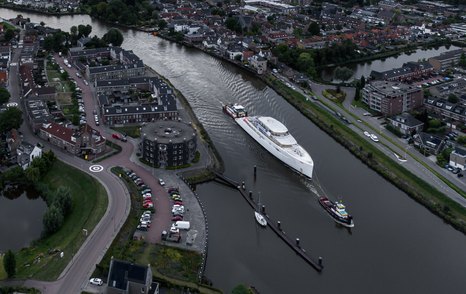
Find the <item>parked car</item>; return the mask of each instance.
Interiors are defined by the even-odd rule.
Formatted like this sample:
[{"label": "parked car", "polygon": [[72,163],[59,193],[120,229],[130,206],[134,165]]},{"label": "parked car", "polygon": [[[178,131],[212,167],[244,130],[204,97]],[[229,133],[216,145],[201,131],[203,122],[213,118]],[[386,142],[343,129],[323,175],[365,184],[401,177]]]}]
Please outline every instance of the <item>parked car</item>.
[{"label": "parked car", "polygon": [[147,225],[144,225],[140,224],[137,226],[137,230],[145,231],[149,230],[148,229]]},{"label": "parked car", "polygon": [[126,137],[116,133],[113,133],[112,136],[112,138],[120,140],[124,142],[128,141],[127,140],[127,138]]},{"label": "parked car", "polygon": [[99,286],[103,285],[103,283],[102,279],[98,278],[91,278],[89,282],[89,283],[93,285],[97,285]]},{"label": "parked car", "polygon": [[179,189],[174,187],[170,187],[169,189],[168,187],[168,193],[170,194],[176,192],[178,194],[179,193]]},{"label": "parked car", "polygon": [[151,193],[153,191],[149,188],[143,190],[142,189],[141,194]]},{"label": "parked car", "polygon": [[148,228],[150,228],[151,224],[148,222],[142,221],[144,222],[140,222],[140,225],[145,226]]},{"label": "parked car", "polygon": [[172,221],[179,221],[183,220],[183,216],[181,215],[176,215],[172,217]]},{"label": "parked car", "polygon": [[146,209],[153,208],[154,206],[152,202],[147,202],[143,204],[143,208]]},{"label": "parked car", "polygon": [[174,205],[178,205],[182,206],[183,204],[183,202],[181,201],[176,201],[175,200]]},{"label": "parked car", "polygon": [[159,178],[159,180],[158,180],[160,185],[163,186],[165,186],[165,181],[164,183],[163,179]]}]

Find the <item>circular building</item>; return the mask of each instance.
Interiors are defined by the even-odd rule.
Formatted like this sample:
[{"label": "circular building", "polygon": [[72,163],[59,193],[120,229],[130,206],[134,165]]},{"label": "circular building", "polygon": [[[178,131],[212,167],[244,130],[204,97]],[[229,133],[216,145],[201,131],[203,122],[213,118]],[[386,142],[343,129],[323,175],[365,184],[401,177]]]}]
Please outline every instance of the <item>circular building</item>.
[{"label": "circular building", "polygon": [[162,121],[157,121],[149,123],[141,128],[141,138],[142,136],[141,150],[142,158],[150,164],[159,167],[173,167],[188,164],[194,159],[197,148],[197,139],[195,131],[190,124],[177,121],[166,120]]}]

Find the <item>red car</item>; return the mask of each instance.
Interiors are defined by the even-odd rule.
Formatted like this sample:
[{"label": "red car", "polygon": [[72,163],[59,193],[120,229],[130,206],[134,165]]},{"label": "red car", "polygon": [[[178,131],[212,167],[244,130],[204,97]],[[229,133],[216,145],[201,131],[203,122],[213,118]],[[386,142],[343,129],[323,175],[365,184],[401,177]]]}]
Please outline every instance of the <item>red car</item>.
[{"label": "red car", "polygon": [[154,206],[152,202],[148,202],[143,204],[143,208],[146,209],[153,208]]},{"label": "red car", "polygon": [[181,201],[174,201],[174,205],[178,205],[182,206],[183,204],[183,202]]},{"label": "red car", "polygon": [[172,221],[182,221],[183,220],[183,216],[181,215],[175,215],[174,217],[173,215]]}]

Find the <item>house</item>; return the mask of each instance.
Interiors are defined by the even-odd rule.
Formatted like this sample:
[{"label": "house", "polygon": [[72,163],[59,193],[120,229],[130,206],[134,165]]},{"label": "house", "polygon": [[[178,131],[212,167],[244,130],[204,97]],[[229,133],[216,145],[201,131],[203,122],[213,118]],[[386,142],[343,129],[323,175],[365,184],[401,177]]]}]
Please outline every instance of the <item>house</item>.
[{"label": "house", "polygon": [[450,158],[449,165],[455,168],[460,168],[465,171],[466,167],[466,149],[457,146],[450,155]]},{"label": "house", "polygon": [[59,147],[75,155],[79,153],[79,147],[77,143],[77,139],[74,130],[53,122],[47,123],[42,125],[39,130],[39,137],[53,144],[54,145]]},{"label": "house", "polygon": [[106,289],[104,293],[109,294],[133,294],[149,293],[152,283],[152,273],[150,265],[144,266],[139,265],[115,259],[112,257],[109,270]]},{"label": "house", "polygon": [[267,70],[267,60],[263,57],[259,55],[255,55],[248,59],[252,67],[256,70],[258,74],[262,74],[266,72]]},{"label": "house", "polygon": [[421,132],[423,128],[424,124],[424,123],[418,120],[408,113],[403,113],[390,118],[388,118],[388,120],[389,124],[395,128],[403,134],[408,135]]},{"label": "house", "polygon": [[439,154],[442,150],[445,143],[445,141],[441,138],[437,136],[422,132],[418,133],[420,134],[416,134],[413,136],[414,142],[414,146],[418,148],[421,152],[426,155],[429,154],[435,155]]},{"label": "house", "polygon": [[42,155],[42,148],[33,145],[24,141],[17,147],[16,151],[17,155],[17,162],[20,167],[24,170],[28,168],[32,162],[34,158],[41,157]]}]

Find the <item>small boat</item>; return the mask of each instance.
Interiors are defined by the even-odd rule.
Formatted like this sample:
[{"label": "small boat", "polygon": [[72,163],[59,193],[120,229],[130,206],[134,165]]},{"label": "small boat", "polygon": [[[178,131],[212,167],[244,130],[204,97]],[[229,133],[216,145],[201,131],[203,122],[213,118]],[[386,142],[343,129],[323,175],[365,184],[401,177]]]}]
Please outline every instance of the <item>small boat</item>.
[{"label": "small boat", "polygon": [[354,227],[354,224],[352,216],[347,213],[345,209],[345,207],[341,201],[333,202],[326,197],[321,196],[323,197],[319,197],[319,202],[333,219],[338,223],[344,226],[349,227]]},{"label": "small boat", "polygon": [[260,212],[255,211],[255,218],[258,224],[259,224],[264,227],[266,227],[267,226],[267,222],[264,216],[259,213]]},{"label": "small boat", "polygon": [[235,119],[235,118],[246,117],[247,115],[247,113],[244,107],[240,105],[235,103],[236,104],[228,104],[223,106],[223,108],[224,112],[231,116],[231,117]]}]

